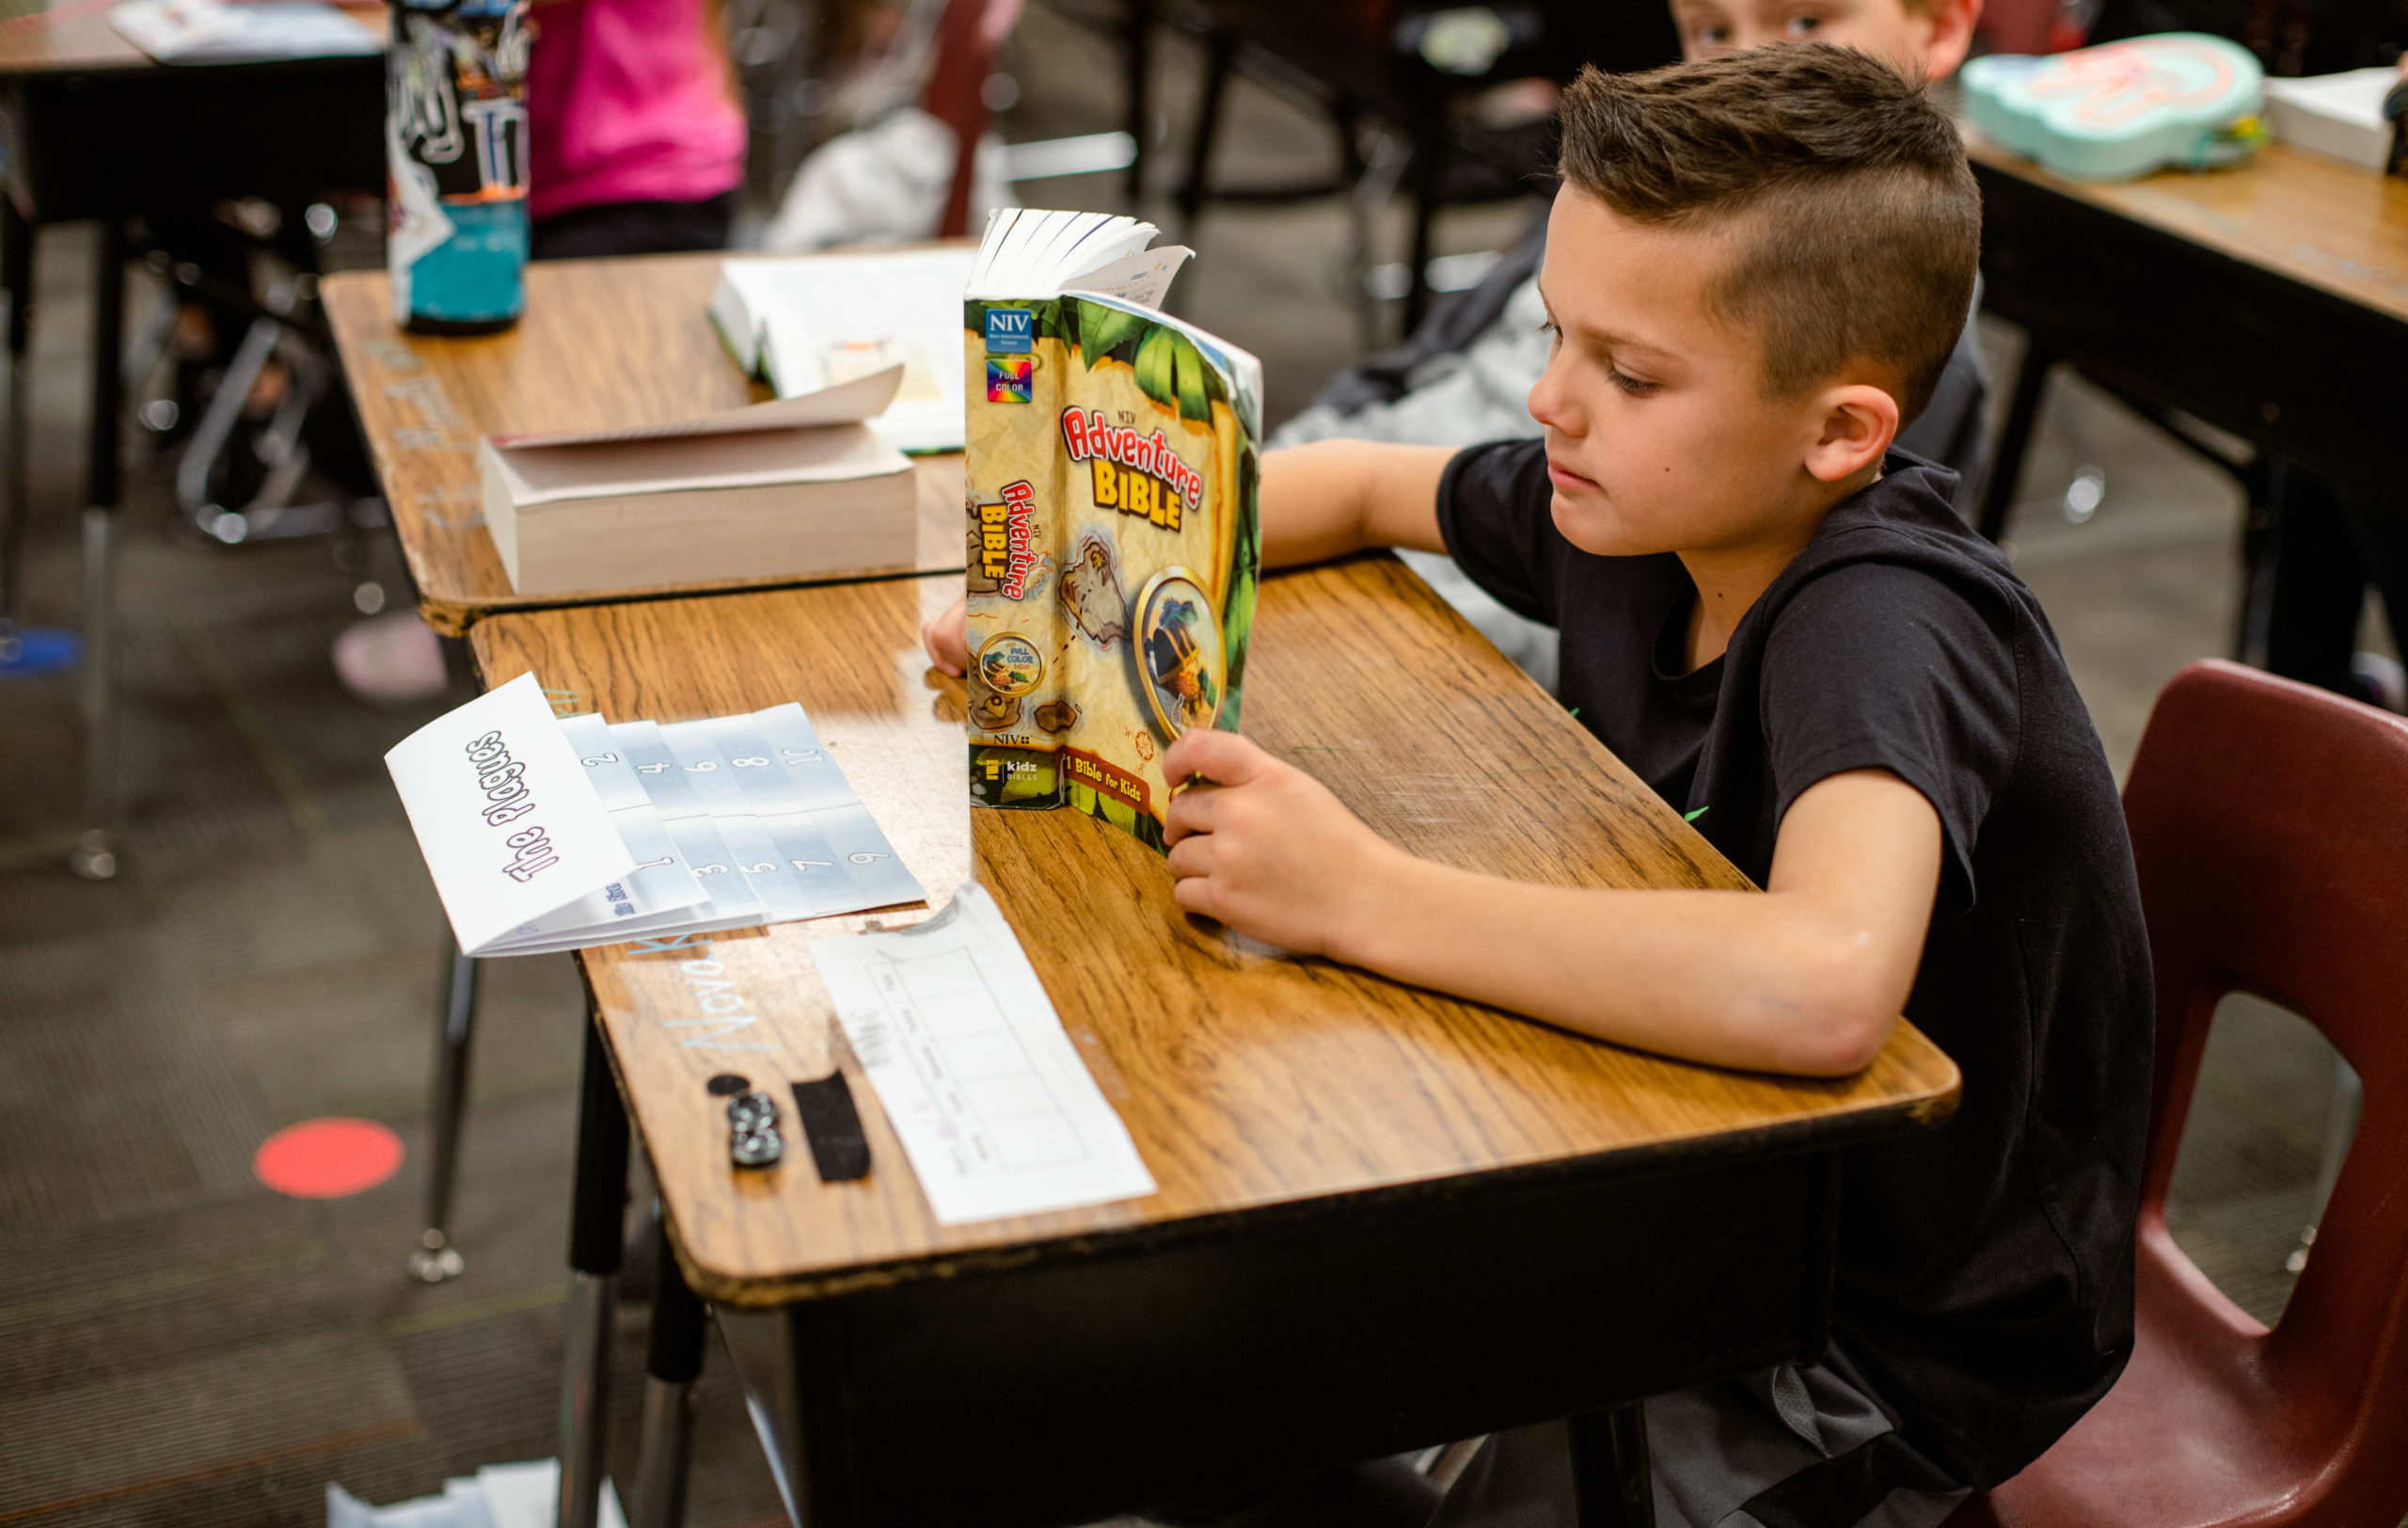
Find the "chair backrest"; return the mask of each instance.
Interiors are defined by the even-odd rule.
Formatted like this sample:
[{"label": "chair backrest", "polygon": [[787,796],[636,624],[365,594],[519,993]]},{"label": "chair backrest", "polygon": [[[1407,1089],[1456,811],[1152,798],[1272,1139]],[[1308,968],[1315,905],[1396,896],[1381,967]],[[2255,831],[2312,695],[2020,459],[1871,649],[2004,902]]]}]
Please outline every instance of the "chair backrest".
[{"label": "chair backrest", "polygon": [[[2161,1258],[2179,1258],[2163,1234],[2164,1202],[2215,1005],[2233,989],[2252,992],[2307,1017],[2361,1074],[2366,1110],[2324,1214],[2313,1253],[2276,1328],[2250,1340],[2250,1377],[2276,1393],[2300,1450],[2338,1466],[2386,1474],[2393,1520],[2408,1485],[2408,722],[2321,691],[2213,661],[2184,669],[2160,695],[2126,788],[2125,804],[2152,946],[2158,1022],[2151,1123],[2141,1199],[2143,1238]],[[2213,1292],[2189,1268],[2183,1285]]]},{"label": "chair backrest", "polygon": [[937,28],[935,58],[923,100],[924,109],[954,130],[958,147],[956,169],[938,231],[940,237],[958,237],[966,233],[978,144],[990,117],[984,91],[998,51],[1022,11],[1024,0],[948,0]]}]

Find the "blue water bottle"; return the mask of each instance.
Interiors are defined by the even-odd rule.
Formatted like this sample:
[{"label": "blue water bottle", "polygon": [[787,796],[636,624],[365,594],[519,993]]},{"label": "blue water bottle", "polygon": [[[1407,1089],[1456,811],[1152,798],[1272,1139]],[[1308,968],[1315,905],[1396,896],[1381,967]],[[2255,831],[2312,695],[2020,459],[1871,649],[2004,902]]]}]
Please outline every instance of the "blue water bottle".
[{"label": "blue water bottle", "polygon": [[388,77],[388,261],[396,322],[415,333],[479,335],[510,327],[522,314],[529,243],[526,81],[530,44],[529,0],[394,0]]}]

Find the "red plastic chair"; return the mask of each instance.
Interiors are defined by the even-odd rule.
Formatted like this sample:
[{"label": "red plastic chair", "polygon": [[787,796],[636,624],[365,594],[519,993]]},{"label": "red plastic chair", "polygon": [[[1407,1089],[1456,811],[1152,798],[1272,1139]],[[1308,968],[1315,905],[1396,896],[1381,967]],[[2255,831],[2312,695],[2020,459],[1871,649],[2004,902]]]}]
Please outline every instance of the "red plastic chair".
[{"label": "red plastic chair", "polygon": [[[2136,1353],[2117,1386],[2039,1461],[1952,1516],[1947,1528],[2166,1528],[2290,1524],[2393,1528],[2408,1511],[2408,722],[2322,692],[2218,661],[2184,669],[2158,699],[2124,799],[2153,951],[2158,1025],[2152,1122],[2140,1200]],[[2164,1203],[2214,1007],[2232,989],[2255,992],[2308,1017],[2364,1077],[2367,1106],[2287,1310],[2271,1331],[2230,1302],[2169,1239]]]},{"label": "red plastic chair", "polygon": [[954,129],[958,146],[956,168],[938,236],[958,238],[973,231],[967,226],[976,151],[990,117],[984,91],[997,54],[1024,9],[1024,0],[948,0],[938,26],[935,59],[923,99],[924,109]]}]

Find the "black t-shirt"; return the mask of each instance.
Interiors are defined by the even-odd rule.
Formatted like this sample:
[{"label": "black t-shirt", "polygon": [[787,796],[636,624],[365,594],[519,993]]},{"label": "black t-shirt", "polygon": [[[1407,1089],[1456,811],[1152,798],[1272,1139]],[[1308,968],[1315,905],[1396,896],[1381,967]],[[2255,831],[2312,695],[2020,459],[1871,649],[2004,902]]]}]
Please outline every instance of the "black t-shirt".
[{"label": "black t-shirt", "polygon": [[1964,1077],[1960,1108],[1939,1129],[1846,1154],[1834,1326],[1839,1346],[1898,1414],[1904,1438],[1966,1485],[1988,1486],[2036,1457],[2113,1384],[2131,1350],[2137,1182],[2149,1102],[2152,1013],[2147,950],[2126,827],[2104,755],[2038,604],[1997,552],[1948,507],[1953,473],[1893,453],[1881,479],[1834,507],[1812,542],[1741,618],[1721,659],[1683,673],[1693,585],[1677,556],[1600,557],[1575,549],[1555,527],[1541,441],[1473,447],[1450,465],[1438,499],[1447,546],[1469,575],[1507,606],[1560,630],[1560,696],[1581,722],[1760,885],[1768,876],[1781,818],[1797,796],[1828,775],[1867,767],[1891,770],[1930,800],[1946,835],[1938,903],[1906,1014],[1957,1062]]}]

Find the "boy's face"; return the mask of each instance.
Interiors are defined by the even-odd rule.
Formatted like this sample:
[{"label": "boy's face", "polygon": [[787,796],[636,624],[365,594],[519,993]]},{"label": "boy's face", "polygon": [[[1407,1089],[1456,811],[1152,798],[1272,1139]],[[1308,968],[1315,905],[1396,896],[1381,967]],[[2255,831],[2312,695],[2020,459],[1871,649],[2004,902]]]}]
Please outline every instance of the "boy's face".
[{"label": "boy's face", "polygon": [[1808,465],[1831,432],[1830,389],[1782,400],[1764,397],[1762,340],[1716,318],[1705,307],[1706,285],[1730,254],[1726,230],[1638,225],[1567,183],[1553,205],[1540,285],[1556,332],[1547,369],[1529,397],[1530,413],[1544,428],[1557,525],[1573,544],[1598,556],[1735,550],[1783,539],[1815,485]]},{"label": "boy's face", "polygon": [[1910,11],[1902,0],[1672,0],[1671,12],[1682,40],[1684,57],[1690,61],[1776,43],[1814,40],[1857,49],[1933,79],[1944,78],[1961,64],[1981,9],[1980,0],[1932,0]]}]

